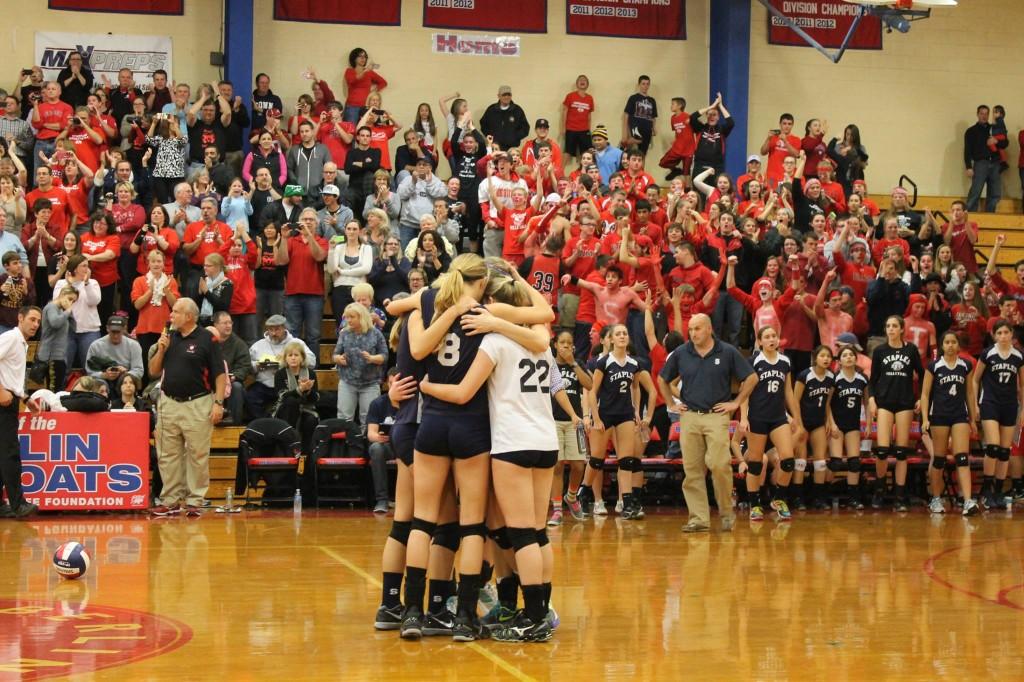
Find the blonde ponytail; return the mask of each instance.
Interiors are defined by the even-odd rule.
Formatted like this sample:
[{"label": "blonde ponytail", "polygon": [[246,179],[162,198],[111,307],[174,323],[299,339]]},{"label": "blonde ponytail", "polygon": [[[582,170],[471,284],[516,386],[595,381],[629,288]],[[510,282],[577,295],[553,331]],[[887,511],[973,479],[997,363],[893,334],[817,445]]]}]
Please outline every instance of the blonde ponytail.
[{"label": "blonde ponytail", "polygon": [[453,306],[464,295],[466,282],[476,281],[487,277],[487,267],[483,259],[476,254],[469,253],[460,255],[451,261],[448,271],[439,278],[438,292],[434,304],[434,313],[431,323],[439,318],[445,310]]}]

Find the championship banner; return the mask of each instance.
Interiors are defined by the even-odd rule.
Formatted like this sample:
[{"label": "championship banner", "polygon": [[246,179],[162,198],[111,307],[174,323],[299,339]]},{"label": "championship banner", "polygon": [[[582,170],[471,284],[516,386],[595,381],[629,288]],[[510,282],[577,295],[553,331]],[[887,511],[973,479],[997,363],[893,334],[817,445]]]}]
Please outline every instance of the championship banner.
[{"label": "championship banner", "polygon": [[[791,19],[825,48],[839,48],[848,32],[850,27],[862,8],[856,4],[835,0],[802,1],[798,0],[770,0],[772,6]],[[882,48],[882,26],[879,17],[869,15],[862,18],[848,45],[848,49],[868,49],[877,50]],[[780,20],[768,13],[768,40],[769,44],[808,47],[808,43]]]},{"label": "championship banner", "polygon": [[653,39],[684,40],[686,36],[685,0],[656,0],[640,3],[624,3],[620,0],[566,0],[566,33],[570,34],[615,37]]},{"label": "championship banner", "polygon": [[515,3],[510,3],[506,0],[423,0],[423,23],[424,27],[538,33],[547,33],[547,0],[520,0]]},{"label": "championship banner", "polygon": [[25,413],[20,414],[19,431],[23,491],[27,500],[38,505],[41,510],[79,510],[144,509],[148,507],[150,418],[148,413],[105,413],[101,414],[44,412],[39,414]]},{"label": "championship banner", "polygon": [[162,69],[168,73],[168,81],[173,80],[172,65],[172,39],[168,36],[113,34],[89,34],[36,31],[35,37],[34,63],[42,67],[45,79],[52,81],[66,64],[70,52],[77,51],[85,55],[85,63],[92,71],[96,85],[102,85],[101,75],[106,75],[111,82],[117,84],[117,72],[122,68],[132,69],[136,86],[147,86],[152,84],[152,75],[155,70]]},{"label": "championship banner", "polygon": [[398,26],[401,22],[401,0],[375,0],[371,2],[355,2],[351,0],[274,0],[274,20],[287,21]]},{"label": "championship banner", "polygon": [[478,56],[516,57],[521,56],[521,44],[520,37],[511,35],[497,36],[481,34],[464,34],[448,32],[446,33],[433,33],[431,38],[432,52],[440,54],[452,54]]},{"label": "championship banner", "polygon": [[48,8],[54,10],[62,10],[100,12],[148,14],[179,15],[184,14],[184,0],[48,0]]}]

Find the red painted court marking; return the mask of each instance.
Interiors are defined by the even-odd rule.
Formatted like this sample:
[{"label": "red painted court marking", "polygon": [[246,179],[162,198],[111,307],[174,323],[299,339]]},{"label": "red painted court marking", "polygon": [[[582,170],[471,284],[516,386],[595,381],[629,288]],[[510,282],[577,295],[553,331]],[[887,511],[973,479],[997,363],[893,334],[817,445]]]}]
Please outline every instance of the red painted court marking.
[{"label": "red painted court marking", "polygon": [[[936,562],[948,555],[964,550],[967,545],[961,545],[940,552],[933,555],[924,562],[922,569],[928,577],[948,589],[968,595],[992,604],[1017,610],[1024,611],[1024,605],[1020,604],[1009,599],[1006,595],[1011,592],[1024,588],[1024,584],[1020,584],[1006,587],[999,591],[995,599],[989,597],[964,587],[954,584],[937,572],[936,567]],[[1003,538],[972,543],[976,545],[999,543],[1020,543],[1024,538]]]}]

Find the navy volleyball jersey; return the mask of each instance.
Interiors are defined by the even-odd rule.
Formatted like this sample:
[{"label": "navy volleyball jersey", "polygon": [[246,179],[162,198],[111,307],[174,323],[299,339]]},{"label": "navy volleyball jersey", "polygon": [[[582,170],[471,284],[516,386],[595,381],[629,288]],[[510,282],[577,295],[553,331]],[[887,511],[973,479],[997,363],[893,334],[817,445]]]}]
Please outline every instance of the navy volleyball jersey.
[{"label": "navy volleyball jersey", "polygon": [[758,382],[749,398],[748,420],[751,419],[763,422],[777,422],[786,420],[785,388],[787,380],[791,372],[791,364],[789,359],[781,353],[777,355],[774,363],[770,361],[759,351],[753,358],[751,363],[758,377]]},{"label": "navy volleyball jersey", "polygon": [[860,371],[855,372],[852,379],[848,379],[843,371],[839,371],[834,377],[835,387],[830,405],[834,421],[839,428],[844,430],[860,427],[863,399],[868,383],[867,379]]},{"label": "navy volleyball jersey", "polygon": [[[557,368],[563,381],[563,389],[577,415],[582,415],[582,402],[583,388],[580,382],[573,365],[558,363]],[[557,402],[552,394],[551,402],[554,419],[557,421],[572,421],[568,415]]]},{"label": "navy volleyball jersey", "polygon": [[982,376],[981,391],[978,403],[1005,404],[1017,405],[1018,400],[1017,388],[1019,371],[1024,364],[1024,355],[1015,348],[1011,347],[1008,356],[1004,358],[1000,355],[997,347],[993,346],[983,351],[979,361],[985,364],[985,370]]},{"label": "navy volleyball jersey", "polygon": [[939,416],[951,418],[966,418],[968,413],[966,401],[967,383],[971,368],[964,359],[958,357],[951,369],[944,358],[940,358],[930,363],[928,369],[933,377],[929,406],[929,417],[933,418]]},{"label": "navy volleyball jersey", "polygon": [[[474,360],[484,335],[469,336],[461,328],[460,321],[456,320],[445,335],[437,352],[430,355],[426,360],[426,373],[432,383],[457,384],[463,380]],[[423,396],[423,414],[467,416],[474,415],[488,417],[487,387],[485,382],[469,402],[461,406],[452,404],[430,396]],[[437,290],[431,289],[423,293],[420,302],[424,327],[429,326],[434,314],[434,306]]]},{"label": "navy volleyball jersey", "polygon": [[596,364],[596,369],[602,372],[601,384],[597,388],[597,396],[600,413],[614,415],[634,415],[635,409],[632,400],[631,388],[635,377],[642,369],[636,359],[626,355],[625,363],[620,365],[611,353],[601,357]]},{"label": "navy volleyball jersey", "polygon": [[[418,361],[411,355],[408,334],[407,315],[401,331],[396,356],[396,368],[401,377],[412,376],[419,382],[425,374],[425,365],[423,361]],[[400,403],[395,416],[394,424],[418,424],[420,414],[420,394]]]},{"label": "navy volleyball jersey", "polygon": [[801,418],[804,425],[823,425],[826,420],[826,402],[835,383],[832,371],[827,371],[820,380],[811,367],[798,374],[797,382],[806,385],[800,402]]}]

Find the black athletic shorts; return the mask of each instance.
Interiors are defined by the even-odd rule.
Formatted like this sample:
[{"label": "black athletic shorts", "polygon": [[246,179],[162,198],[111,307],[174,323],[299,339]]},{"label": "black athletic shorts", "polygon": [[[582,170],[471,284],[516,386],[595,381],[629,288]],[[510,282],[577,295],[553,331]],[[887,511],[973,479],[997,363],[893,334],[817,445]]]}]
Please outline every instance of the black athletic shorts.
[{"label": "black athletic shorts", "polygon": [[804,422],[803,426],[806,432],[809,434],[819,428],[825,426],[825,421],[815,421],[813,422]]},{"label": "black athletic shorts", "polygon": [[593,147],[592,138],[590,131],[567,131],[565,133],[565,146],[563,149],[564,154],[571,156],[580,156],[582,152]]},{"label": "black athletic shorts", "polygon": [[490,451],[491,441],[489,422],[487,418],[460,417],[452,415],[423,414],[415,440],[415,449],[424,454],[449,457],[456,459],[466,459]]},{"label": "black athletic shorts", "polygon": [[942,414],[930,416],[929,421],[931,427],[951,427],[956,424],[966,424],[968,421],[968,415],[965,413],[960,415],[944,415]]},{"label": "black athletic shorts", "polygon": [[854,421],[852,420],[836,420],[836,427],[841,433],[845,434],[853,431],[860,432],[861,430],[861,424],[859,418]]},{"label": "black athletic shorts", "polygon": [[399,461],[408,466],[412,466],[414,457],[413,456],[418,425],[414,423],[396,424],[391,427],[390,435],[393,448]]},{"label": "black athletic shorts", "polygon": [[906,411],[911,411],[915,408],[913,403],[907,404],[900,404],[877,402],[877,408],[880,410],[885,410],[895,414]]},{"label": "black athletic shorts", "polygon": [[598,415],[607,430],[615,427],[622,423],[634,421],[634,414],[610,413],[605,413],[599,409]]},{"label": "black athletic shorts", "polygon": [[1010,427],[1016,425],[1017,414],[1019,405],[1014,401],[1002,403],[998,402],[983,401],[980,406],[980,415],[982,421],[997,421],[1000,426]]},{"label": "black athletic shorts", "polygon": [[504,461],[523,468],[528,468],[545,469],[554,467],[558,458],[558,451],[523,450],[517,451],[498,453],[492,453],[492,459]]},{"label": "black athletic shorts", "polygon": [[776,429],[787,424],[787,421],[784,417],[783,419],[770,421],[766,421],[754,419],[748,419],[749,422],[750,432],[759,435],[767,435],[771,433]]}]

